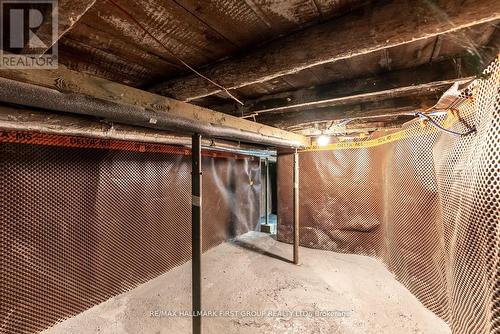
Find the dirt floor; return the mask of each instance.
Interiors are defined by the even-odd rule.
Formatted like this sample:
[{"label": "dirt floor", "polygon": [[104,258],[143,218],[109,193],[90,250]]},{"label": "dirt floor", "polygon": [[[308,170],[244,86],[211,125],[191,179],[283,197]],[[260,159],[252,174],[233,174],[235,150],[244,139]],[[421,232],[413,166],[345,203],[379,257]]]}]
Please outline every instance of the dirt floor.
[{"label": "dirt floor", "polygon": [[[207,252],[203,258],[203,306],[206,311],[211,310],[217,317],[204,317],[203,322],[203,332],[216,334],[229,333],[451,333],[446,323],[428,310],[387,271],[381,262],[368,257],[301,248],[301,265],[296,266],[288,262],[292,249],[290,245],[277,242],[265,234],[250,232],[231,242],[225,243]],[[190,262],[179,267],[126,293],[111,299],[47,330],[45,334],[110,333],[173,333],[177,334],[191,333],[191,319],[178,313],[191,308]],[[237,316],[224,316],[223,311],[241,311]],[[291,311],[296,312],[294,317],[284,313]],[[266,313],[262,317],[250,312]]]}]

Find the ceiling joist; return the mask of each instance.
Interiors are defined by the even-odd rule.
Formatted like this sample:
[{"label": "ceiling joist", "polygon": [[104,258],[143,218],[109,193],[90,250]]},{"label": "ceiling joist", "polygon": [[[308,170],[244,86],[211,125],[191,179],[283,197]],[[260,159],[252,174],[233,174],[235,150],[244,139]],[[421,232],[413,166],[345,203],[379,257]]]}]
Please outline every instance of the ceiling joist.
[{"label": "ceiling joist", "polygon": [[350,105],[343,105],[332,107],[326,107],[297,112],[267,113],[262,114],[256,117],[257,121],[264,124],[272,124],[281,128],[290,130],[295,129],[300,126],[307,126],[317,122],[334,121],[350,119],[358,119],[380,117],[390,117],[404,115],[411,115],[418,111],[423,111],[433,106],[439,98],[440,93],[423,96],[411,96],[388,99]]},{"label": "ceiling joist", "polygon": [[313,87],[267,95],[251,100],[246,100],[244,107],[233,103],[219,106],[213,106],[212,108],[219,111],[245,117],[251,115],[275,112],[286,112],[299,111],[307,109],[367,102],[382,99],[413,95],[423,95],[435,92],[441,92],[455,82],[464,82],[472,79],[483,69],[477,68],[466,58],[457,58],[419,66],[415,68],[405,69],[384,73],[377,76],[341,81]]},{"label": "ceiling joist", "polygon": [[[393,0],[375,4],[328,22],[308,28],[275,41],[239,57],[226,59],[200,72],[228,90],[266,81],[318,65],[332,62],[432,37],[500,19],[500,2],[496,0],[465,1],[447,1],[443,7],[439,3],[422,0]],[[154,92],[181,100],[188,101],[222,92],[223,90],[198,75],[192,75],[161,83],[152,88]]]}]

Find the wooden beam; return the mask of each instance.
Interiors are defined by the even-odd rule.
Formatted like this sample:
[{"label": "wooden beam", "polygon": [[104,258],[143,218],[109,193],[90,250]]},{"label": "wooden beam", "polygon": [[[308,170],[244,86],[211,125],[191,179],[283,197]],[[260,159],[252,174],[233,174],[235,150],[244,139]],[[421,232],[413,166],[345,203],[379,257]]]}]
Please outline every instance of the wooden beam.
[{"label": "wooden beam", "polygon": [[[9,131],[28,131],[49,134],[86,137],[102,139],[110,139],[160,144],[190,146],[192,142],[190,136],[175,134],[164,131],[100,121],[102,120],[76,115],[56,113],[48,111],[37,110],[15,106],[4,105],[0,103],[0,130]],[[252,144],[247,145],[230,141],[208,139],[202,139],[202,147],[212,150],[229,150],[236,153],[249,154],[255,154],[264,156],[270,152],[264,146]]]},{"label": "wooden beam", "polygon": [[340,135],[366,133],[382,129],[396,129],[401,127],[406,122],[416,117],[414,116],[408,116],[401,116],[386,118],[370,119],[366,119],[350,122],[346,124],[343,122],[335,122],[329,121],[312,124],[309,126],[299,125],[295,128],[292,127],[293,131],[309,137],[323,135]]},{"label": "wooden beam", "polygon": [[434,105],[439,98],[439,94],[434,95],[424,96],[401,97],[397,98],[358,104],[352,105],[344,105],[333,107],[328,107],[296,112],[273,113],[263,114],[259,115],[256,119],[259,123],[270,124],[285,129],[293,128],[295,130],[301,126],[305,127],[318,122],[333,121],[347,119],[357,119],[361,118],[386,117],[409,114],[418,111],[422,111]]},{"label": "wooden beam", "polygon": [[354,120],[346,124],[345,128],[349,130],[363,129],[372,128],[390,128],[399,127],[406,122],[416,117],[413,115],[402,115],[400,116],[393,116],[385,118],[374,118],[370,119],[370,118]]},{"label": "wooden beam", "polygon": [[446,89],[455,82],[465,82],[471,80],[476,75],[481,73],[473,66],[469,66],[469,60],[464,57],[420,66],[415,68],[398,70],[371,77],[341,81],[313,87],[267,95],[256,99],[244,101],[244,107],[233,103],[220,106],[213,106],[212,109],[244,117],[250,115],[271,112],[297,111],[314,108],[350,104],[418,94],[423,95]]},{"label": "wooden beam", "polygon": [[194,122],[226,127],[264,136],[296,142],[304,146],[310,145],[306,137],[279,129],[210,110],[154,94],[117,83],[60,67],[56,70],[40,70],[30,69],[26,70],[0,69],[0,77],[50,88],[61,92],[82,94],[95,98],[133,106],[146,110],[183,118]]},{"label": "wooden beam", "polygon": [[[202,71],[203,74],[227,89],[234,89],[256,83],[268,81],[274,78],[297,72],[306,68],[392,47],[418,40],[425,39],[483,23],[491,22],[500,19],[500,1],[496,0],[459,1],[453,0],[445,2],[446,6],[440,6],[438,2],[422,0],[395,0],[378,3],[367,7],[364,12],[359,10],[334,20],[308,28],[275,41],[254,51],[236,58],[226,60]],[[153,91],[163,95],[171,96],[180,100],[188,101],[221,92],[221,89],[196,74],[165,82],[153,87]]]}]

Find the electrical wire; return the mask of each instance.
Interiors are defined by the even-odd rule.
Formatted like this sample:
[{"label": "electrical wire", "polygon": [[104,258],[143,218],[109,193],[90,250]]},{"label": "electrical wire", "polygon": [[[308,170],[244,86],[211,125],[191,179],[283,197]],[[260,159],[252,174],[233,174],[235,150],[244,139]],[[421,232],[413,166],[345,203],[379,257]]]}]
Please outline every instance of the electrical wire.
[{"label": "electrical wire", "polygon": [[470,128],[470,130],[464,133],[456,132],[445,128],[440,125],[433,119],[429,116],[421,112],[417,112],[415,115],[426,119],[435,127],[442,131],[450,134],[456,136],[462,137],[470,135],[474,133],[476,133],[477,129],[474,126]]},{"label": "electrical wire", "polygon": [[209,78],[201,73],[185,62],[171,51],[158,39],[151,33],[136,19],[129,12],[123,8],[113,0],[107,0],[112,4],[120,10],[126,15],[140,28],[151,38],[155,41],[166,51],[174,58],[180,63],[187,68],[200,77],[204,79],[222,90],[231,98],[235,100],[238,104],[244,105],[244,103],[237,98],[232,94],[230,93],[228,89],[214,81]]}]

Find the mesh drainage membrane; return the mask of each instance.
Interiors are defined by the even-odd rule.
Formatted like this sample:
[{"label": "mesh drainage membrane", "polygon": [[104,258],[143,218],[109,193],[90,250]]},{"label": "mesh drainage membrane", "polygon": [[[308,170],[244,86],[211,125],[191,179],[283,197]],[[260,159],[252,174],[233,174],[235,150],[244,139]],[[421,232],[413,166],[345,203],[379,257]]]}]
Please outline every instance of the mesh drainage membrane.
[{"label": "mesh drainage membrane", "polygon": [[[452,115],[440,118],[441,124],[461,133],[468,130],[463,121],[478,128],[476,134],[463,137],[453,137],[419,121],[408,122],[400,132],[362,143],[337,144],[325,149],[313,149],[300,153],[300,245],[308,247],[374,256],[381,259],[400,281],[430,309],[449,323],[454,333],[500,333],[500,130],[500,65],[497,59],[487,69],[483,78],[474,81],[470,87],[471,94],[458,108],[458,114],[464,116],[462,122],[454,121]],[[278,157],[278,241],[292,242],[293,216],[292,177],[293,155],[283,154]]]},{"label": "mesh drainage membrane", "polygon": [[[129,290],[191,259],[191,163],[190,150],[166,145],[136,143],[24,132],[0,132],[0,333],[30,333],[40,331],[106,300],[113,296]],[[204,250],[214,247],[228,238],[255,229],[259,219],[260,163],[258,158],[219,152],[204,152],[202,156],[204,205],[203,220],[203,234]]]},{"label": "mesh drainage membrane", "polygon": [[[397,278],[429,308],[448,322],[455,333],[500,333],[500,285],[499,280],[500,222],[500,114],[500,66],[497,60],[486,71],[485,78],[473,82],[473,95],[458,108],[465,121],[478,127],[477,135],[457,138],[440,133],[419,122],[409,123],[402,132],[377,139],[375,143],[340,145],[330,149],[300,152],[301,245],[309,247],[369,255],[382,259]],[[188,151],[178,147],[19,132],[0,132],[0,333],[30,333],[39,331],[149,280],[190,259],[191,162]],[[203,158],[204,226],[204,250],[254,228],[259,216],[260,170],[258,159],[224,153],[205,154]],[[278,159],[278,240],[290,242],[292,217],[292,156],[280,155]],[[440,120],[458,131],[466,131],[462,123]]]}]

